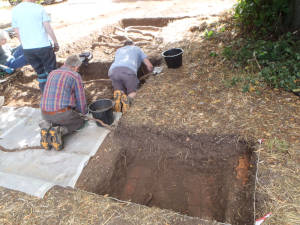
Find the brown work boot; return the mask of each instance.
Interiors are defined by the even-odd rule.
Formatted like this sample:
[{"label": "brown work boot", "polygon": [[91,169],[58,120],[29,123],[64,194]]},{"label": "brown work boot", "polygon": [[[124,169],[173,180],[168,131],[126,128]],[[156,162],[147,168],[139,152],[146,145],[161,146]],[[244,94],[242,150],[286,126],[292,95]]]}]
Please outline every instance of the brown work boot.
[{"label": "brown work boot", "polygon": [[114,110],[116,112],[121,112],[122,108],[121,101],[122,91],[120,90],[115,90],[114,93],[114,103],[115,101]]},{"label": "brown work boot", "polygon": [[62,150],[64,146],[63,145],[62,128],[63,127],[57,126],[53,127],[52,127],[49,132],[50,134],[51,144],[54,149],[58,151]]},{"label": "brown work boot", "polygon": [[42,128],[40,132],[41,138],[40,142],[40,146],[46,150],[51,150],[52,145],[51,144],[49,133],[49,128]]},{"label": "brown work boot", "polygon": [[130,105],[129,97],[127,95],[123,93],[121,97],[122,109],[122,113],[126,113],[129,109]]}]

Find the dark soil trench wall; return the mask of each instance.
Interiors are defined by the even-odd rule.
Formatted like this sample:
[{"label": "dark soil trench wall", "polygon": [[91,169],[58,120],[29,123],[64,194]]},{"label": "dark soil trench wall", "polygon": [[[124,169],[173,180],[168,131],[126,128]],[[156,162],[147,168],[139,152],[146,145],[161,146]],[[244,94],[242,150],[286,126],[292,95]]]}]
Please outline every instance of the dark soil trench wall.
[{"label": "dark soil trench wall", "polygon": [[236,136],[231,135],[219,137],[205,135],[189,137],[179,134],[154,132],[146,128],[133,128],[127,129],[121,126],[114,135],[113,148],[120,151],[113,173],[112,177],[107,180],[107,184],[100,184],[97,194],[108,194],[119,199],[130,201],[145,205],[168,209],[191,216],[239,225],[253,224],[253,209],[254,173],[255,169],[253,152],[246,143],[238,140]]}]

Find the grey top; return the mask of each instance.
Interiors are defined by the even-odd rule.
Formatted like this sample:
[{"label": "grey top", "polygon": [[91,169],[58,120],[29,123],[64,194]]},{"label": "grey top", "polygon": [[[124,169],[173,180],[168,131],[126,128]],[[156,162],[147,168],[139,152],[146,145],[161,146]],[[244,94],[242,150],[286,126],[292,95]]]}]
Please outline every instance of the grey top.
[{"label": "grey top", "polygon": [[0,64],[4,65],[13,57],[12,54],[12,49],[7,45],[4,45],[0,46]]},{"label": "grey top", "polygon": [[139,47],[131,45],[127,46],[125,46],[117,50],[116,54],[115,55],[115,59],[109,70],[109,77],[112,70],[113,69],[117,67],[126,67],[130,69],[135,72],[136,75],[137,73],[137,72],[143,61],[147,56],[146,55]]}]

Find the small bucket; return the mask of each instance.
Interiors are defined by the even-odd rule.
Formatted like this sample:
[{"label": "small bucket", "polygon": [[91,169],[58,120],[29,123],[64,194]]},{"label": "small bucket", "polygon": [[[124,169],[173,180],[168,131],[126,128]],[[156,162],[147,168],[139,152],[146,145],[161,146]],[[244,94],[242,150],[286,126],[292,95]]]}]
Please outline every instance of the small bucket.
[{"label": "small bucket", "polygon": [[182,64],[182,59],[183,49],[179,48],[173,48],[163,52],[162,55],[164,58],[169,69],[170,68],[179,68]]},{"label": "small bucket", "polygon": [[[113,122],[113,101],[108,99],[102,99],[98,100],[89,105],[89,112],[91,112],[93,117],[93,118],[98,119],[102,121],[106,124],[111,125]],[[96,122],[98,126],[103,126],[98,122]]]}]

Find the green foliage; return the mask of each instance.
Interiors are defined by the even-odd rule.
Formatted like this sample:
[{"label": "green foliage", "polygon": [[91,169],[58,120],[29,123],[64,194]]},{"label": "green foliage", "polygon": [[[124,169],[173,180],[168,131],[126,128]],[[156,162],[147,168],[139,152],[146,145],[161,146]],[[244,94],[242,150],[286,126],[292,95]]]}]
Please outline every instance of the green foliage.
[{"label": "green foliage", "polygon": [[255,35],[266,35],[271,33],[274,34],[281,34],[283,27],[287,25],[287,21],[288,17],[291,12],[291,0],[238,0],[238,3],[235,8],[235,18],[240,24],[243,30],[251,33]]},{"label": "green foliage", "polygon": [[208,39],[212,38],[215,34],[216,33],[212,30],[207,30],[206,28],[205,33],[205,38]]},{"label": "green foliage", "polygon": [[210,54],[210,56],[215,57],[219,56],[218,55],[215,51],[211,51]]},{"label": "green foliage", "polygon": [[[226,46],[223,50],[222,55],[227,59],[232,61],[236,67],[241,67],[244,69],[256,67],[260,69],[259,75],[266,83],[275,88],[283,88],[286,90],[290,90],[300,88],[300,41],[294,38],[293,34],[288,33],[276,41],[256,40],[246,40],[240,39],[232,43],[232,45]],[[247,91],[246,87],[243,91]]]}]

